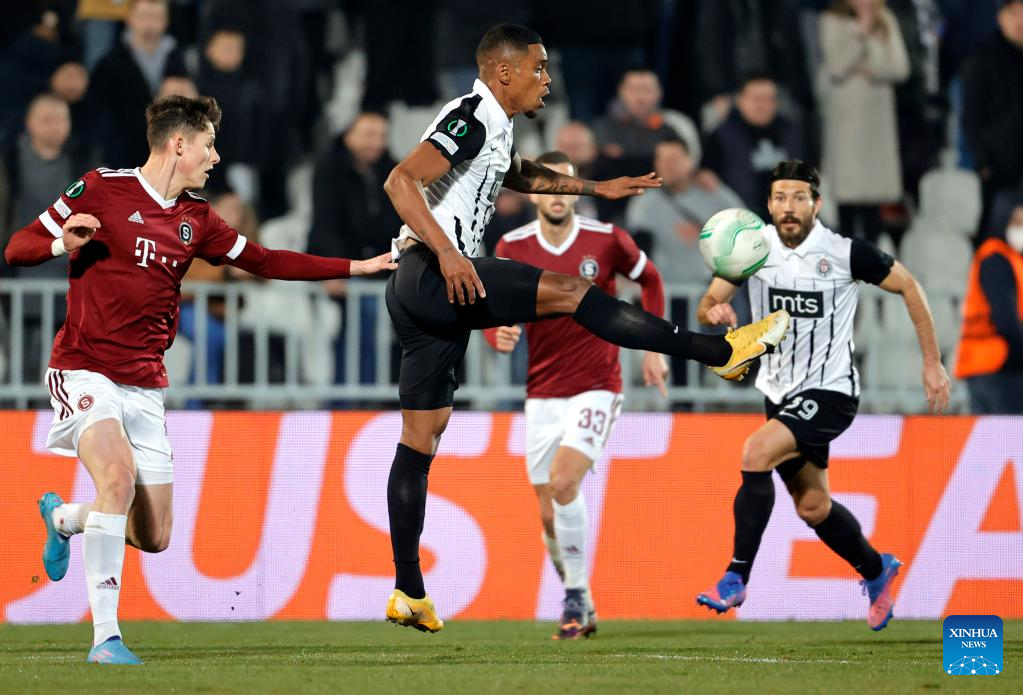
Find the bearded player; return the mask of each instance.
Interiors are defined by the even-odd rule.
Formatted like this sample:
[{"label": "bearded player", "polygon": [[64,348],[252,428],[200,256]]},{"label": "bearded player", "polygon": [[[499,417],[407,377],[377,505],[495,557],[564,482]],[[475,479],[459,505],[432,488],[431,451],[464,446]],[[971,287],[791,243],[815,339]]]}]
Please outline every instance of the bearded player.
[{"label": "bearded player", "polygon": [[[567,317],[526,324],[529,365],[526,402],[527,474],[538,498],[545,545],[566,589],[557,639],[575,639],[596,633],[596,615],[587,577],[586,548],[588,529],[586,502],[579,489],[583,478],[600,457],[622,404],[619,348],[591,334]],[[577,195],[530,195],[530,200],[537,206],[538,220],[502,236],[494,254],[547,270],[584,277],[609,294],[614,294],[616,273],[641,284],[643,309],[659,317],[664,313],[663,283],[657,270],[624,229],[574,214]],[[642,363],[645,384],[658,386],[665,395],[666,361],[662,355],[646,352]],[[488,341],[499,351],[510,352],[518,341],[522,330],[517,326],[485,330]],[[562,152],[548,152],[532,161],[571,177],[576,169]]]},{"label": "bearded player", "polygon": [[[742,482],[734,501],[735,534],[732,559],[723,578],[711,589],[698,595],[697,602],[721,613],[744,603],[752,566],[776,499],[772,471],[777,471],[792,498],[799,516],[829,548],[859,572],[869,603],[867,623],[874,631],[885,628],[893,614],[894,600],[891,589],[901,564],[892,554],[879,554],[864,536],[859,523],[848,509],[831,498],[827,470],[830,443],[849,427],[856,415],[860,390],[858,374],[854,363],[853,326],[860,282],[869,282],[888,292],[901,295],[916,331],[924,363],[922,377],[926,399],[933,413],[947,407],[950,386],[941,358],[926,295],[906,267],[867,241],[844,237],[823,226],[817,219],[822,203],[818,171],[799,160],[782,161],[774,170],[767,204],[774,224],[764,229],[771,248],[764,267],[747,281],[754,317],[782,307],[792,314],[791,342],[762,361],[755,385],[765,394],[766,423],[745,441],[742,463]],[[715,278],[698,306],[698,320],[705,325],[734,325],[737,317],[729,304],[738,287],[723,279]]]},{"label": "bearded player", "polygon": [[56,454],[79,457],[94,482],[98,496],[89,504],[66,504],[52,491],[38,501],[47,532],[42,561],[52,581],[62,580],[68,568],[70,536],[81,533],[89,602],[95,626],[89,663],[138,664],[142,661],[123,644],[117,618],[125,542],[145,552],[161,552],[170,543],[172,519],[172,457],[166,430],[162,390],[169,384],[162,357],[175,338],[179,318],[180,284],[194,257],[216,264],[230,264],[261,277],[292,280],[320,280],[368,274],[395,267],[383,256],[363,262],[264,249],[229,227],[193,189],[201,189],[220,158],[213,144],[222,114],[214,99],[173,96],[153,101],[146,113],[150,157],[140,169],[93,170],[71,185],[38,219],[13,235],[4,255],[10,265],[36,265],[67,253],[70,257],[67,320],[55,338],[46,379],[55,413],[46,446]]}]

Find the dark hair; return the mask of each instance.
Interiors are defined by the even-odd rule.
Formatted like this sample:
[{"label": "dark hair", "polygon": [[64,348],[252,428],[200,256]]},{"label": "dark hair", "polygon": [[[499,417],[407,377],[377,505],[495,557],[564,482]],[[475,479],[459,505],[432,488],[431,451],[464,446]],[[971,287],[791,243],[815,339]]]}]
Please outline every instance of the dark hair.
[{"label": "dark hair", "polygon": [[496,49],[503,48],[509,48],[518,52],[525,52],[530,44],[543,44],[542,40],[538,33],[531,29],[521,25],[503,23],[494,26],[485,33],[478,45],[476,52],[477,65],[482,65],[487,55]]},{"label": "dark hair", "polygon": [[545,165],[552,164],[567,164],[574,167],[574,164],[568,156],[568,155],[560,151],[556,150],[545,152],[534,159],[534,162]]},{"label": "dark hair", "polygon": [[820,176],[816,168],[800,160],[783,160],[776,165],[771,174],[771,184],[780,180],[796,180],[809,183],[813,200],[819,199]]},{"label": "dark hair", "polygon": [[162,148],[166,140],[177,130],[195,133],[205,132],[207,122],[211,122],[215,131],[219,129],[222,113],[215,99],[207,96],[194,98],[172,95],[154,100],[146,109],[147,139],[151,151],[157,151]]},{"label": "dark hair", "polygon": [[677,135],[669,135],[658,140],[657,145],[666,144],[675,144],[681,146],[687,154],[691,154],[690,146],[684,139]]},{"label": "dark hair", "polygon": [[739,92],[743,91],[750,83],[766,81],[777,84],[777,80],[773,74],[765,70],[752,70],[746,72],[741,75],[739,85]]}]

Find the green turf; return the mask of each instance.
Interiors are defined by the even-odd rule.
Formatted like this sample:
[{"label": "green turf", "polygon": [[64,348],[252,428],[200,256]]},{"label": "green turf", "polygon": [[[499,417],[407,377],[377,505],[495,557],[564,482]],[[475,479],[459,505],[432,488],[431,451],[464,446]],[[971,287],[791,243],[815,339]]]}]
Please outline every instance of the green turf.
[{"label": "green turf", "polygon": [[553,626],[541,623],[453,621],[437,636],[379,623],[248,623],[234,624],[124,623],[127,641],[147,663],[141,667],[94,666],[83,663],[91,630],[87,625],[30,627],[0,625],[0,693],[142,693],[149,695],[160,693],[391,693],[517,693],[730,692],[752,695],[780,692],[873,695],[877,693],[932,692],[1023,693],[1023,621],[1005,623],[1005,673],[983,677],[948,676],[942,671],[941,623],[897,621],[882,633],[871,633],[862,622],[757,624],[728,622],[602,622],[599,635],[588,641],[560,643],[549,640]]}]

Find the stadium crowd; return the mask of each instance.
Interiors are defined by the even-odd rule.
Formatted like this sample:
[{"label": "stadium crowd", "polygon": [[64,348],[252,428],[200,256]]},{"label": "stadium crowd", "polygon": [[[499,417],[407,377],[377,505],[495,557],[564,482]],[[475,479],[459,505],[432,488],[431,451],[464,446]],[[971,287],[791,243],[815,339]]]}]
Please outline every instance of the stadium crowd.
[{"label": "stadium crowd", "polygon": [[[946,320],[943,349],[952,354],[962,335],[974,411],[1023,412],[1023,32],[1023,0],[652,0],[630,3],[628,12],[609,0],[506,0],[500,4],[413,0],[29,0],[4,7],[0,44],[0,248],[86,169],[136,167],[146,160],[144,108],[158,94],[211,95],[225,114],[216,144],[224,163],[215,169],[205,191],[225,219],[265,244],[358,259],[386,249],[400,222],[381,186],[392,166],[407,153],[441,103],[472,90],[475,44],[490,25],[507,20],[537,28],[552,56],[553,92],[538,120],[516,122],[517,149],[526,158],[554,148],[569,154],[582,177],[599,179],[656,170],[665,178],[662,191],[627,201],[583,199],[578,212],[626,226],[671,283],[707,283],[696,245],[701,224],[720,208],[743,206],[766,216],[767,178],[779,160],[798,158],[821,166],[827,205],[822,219],[843,233],[878,241],[918,274],[927,291],[961,296],[967,315]],[[505,190],[484,241],[491,251],[502,234],[534,219],[526,196]],[[223,357],[223,307],[210,304],[206,381],[219,382]],[[34,268],[0,268],[0,278],[61,278],[68,272],[65,257]],[[247,278],[196,262],[190,278],[233,283]],[[372,373],[376,345],[367,339],[360,346],[361,379]],[[350,320],[374,326],[378,305],[368,300]],[[332,373],[341,381],[346,357],[342,322]],[[194,314],[187,300],[182,313],[182,336],[194,340]],[[342,303],[348,290],[345,281],[329,281],[325,291]],[[676,300],[668,308],[681,324],[691,308]],[[41,307],[27,304],[24,319],[38,323]]]}]

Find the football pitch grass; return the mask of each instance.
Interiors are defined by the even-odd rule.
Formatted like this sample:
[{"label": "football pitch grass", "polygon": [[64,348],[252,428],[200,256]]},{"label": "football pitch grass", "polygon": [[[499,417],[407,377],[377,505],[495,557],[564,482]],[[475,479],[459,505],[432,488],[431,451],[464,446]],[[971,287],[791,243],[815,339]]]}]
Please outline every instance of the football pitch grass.
[{"label": "football pitch grass", "polygon": [[731,621],[604,621],[594,639],[563,643],[550,640],[553,627],[550,623],[451,621],[441,633],[429,635],[383,623],[275,622],[265,623],[122,623],[128,643],[146,663],[140,667],[95,666],[84,663],[91,626],[0,626],[0,692],[5,693],[204,693],[371,693],[375,695],[390,693],[563,693],[703,693],[726,692],[759,695],[770,693],[1023,693],[1023,621],[1005,622],[1004,673],[996,676],[947,676],[942,670],[941,622],[894,621],[886,631],[872,634],[863,622],[823,623],[738,623]]}]

